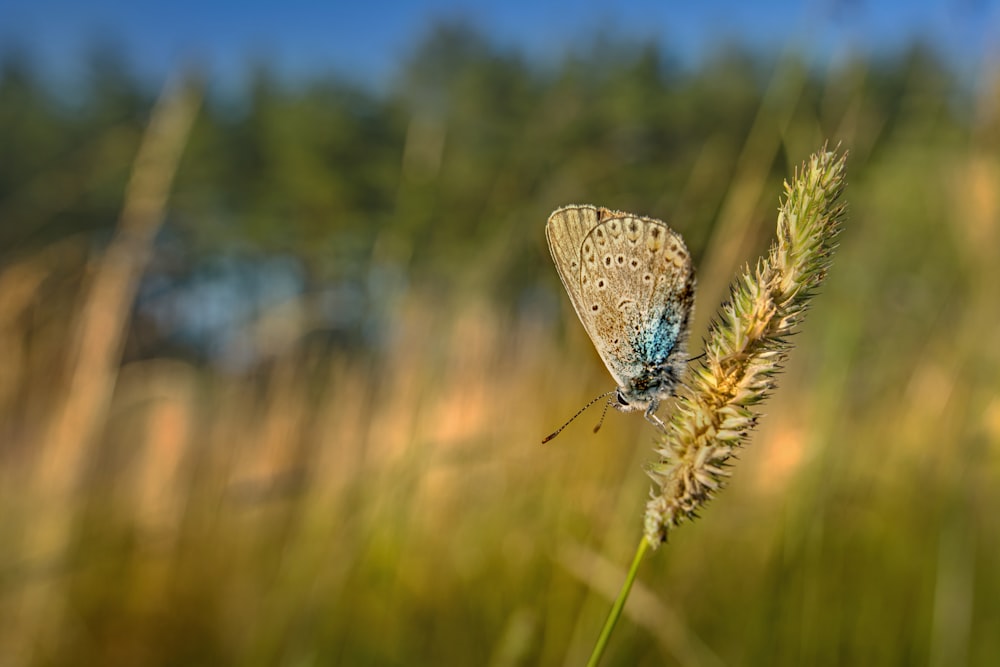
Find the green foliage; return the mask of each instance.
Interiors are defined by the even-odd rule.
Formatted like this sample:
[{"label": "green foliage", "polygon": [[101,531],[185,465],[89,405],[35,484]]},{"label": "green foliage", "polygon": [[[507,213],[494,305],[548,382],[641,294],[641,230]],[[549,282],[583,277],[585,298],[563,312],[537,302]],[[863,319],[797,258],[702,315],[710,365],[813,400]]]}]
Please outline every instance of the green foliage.
[{"label": "green foliage", "polygon": [[[202,115],[179,177],[169,221],[200,253],[224,252],[235,244],[265,252],[288,252],[304,259],[312,276],[338,279],[363,277],[381,238],[391,261],[416,277],[447,281],[455,273],[476,275],[473,287],[510,299],[539,278],[540,250],[532,235],[539,217],[563,202],[587,202],[664,217],[687,233],[696,251],[710,234],[752,126],[785,117],[786,132],[809,132],[795,141],[805,149],[818,138],[846,141],[854,151],[876,150],[874,143],[928,128],[943,140],[956,123],[949,102],[962,94],[943,66],[922,51],[874,68],[853,61],[825,72],[809,71],[792,57],[774,66],[739,50],[723,51],[694,72],[681,70],[654,44],[627,45],[605,40],[543,71],[459,25],[444,25],[416,50],[389,90],[379,93],[334,76],[289,86],[260,69],[239,99],[214,99]],[[92,76],[70,109],[44,89],[23,63],[9,55],[0,78],[0,148],[11,157],[0,170],[0,198],[4,212],[0,240],[7,254],[38,248],[69,233],[110,230],[149,100],[109,52],[95,57]],[[799,156],[776,155],[762,165],[769,183],[778,183]]]}]

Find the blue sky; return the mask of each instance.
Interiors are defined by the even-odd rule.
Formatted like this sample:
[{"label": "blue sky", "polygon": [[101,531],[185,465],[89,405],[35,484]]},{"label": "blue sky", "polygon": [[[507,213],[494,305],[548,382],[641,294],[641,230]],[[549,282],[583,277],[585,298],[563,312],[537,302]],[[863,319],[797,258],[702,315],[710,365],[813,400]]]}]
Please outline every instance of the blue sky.
[{"label": "blue sky", "polygon": [[87,51],[101,39],[121,47],[137,73],[155,82],[183,62],[195,60],[207,66],[213,78],[237,82],[250,63],[265,61],[280,73],[309,75],[334,69],[377,84],[386,81],[436,20],[461,18],[481,28],[500,44],[516,46],[535,59],[552,60],[576,45],[585,44],[603,32],[661,40],[673,53],[692,63],[723,40],[734,39],[753,45],[778,48],[787,45],[791,34],[800,47],[822,57],[837,57],[853,50],[886,51],[919,36],[973,70],[986,58],[1000,59],[1000,0],[912,0],[908,2],[877,2],[861,0],[826,0],[804,3],[723,0],[712,2],[654,0],[586,2],[525,0],[485,3],[457,0],[431,0],[424,2],[391,2],[387,0],[313,2],[293,0],[277,3],[180,0],[153,2],[141,0],[4,0],[0,5],[0,49],[12,46],[24,49],[52,76],[72,77]]}]

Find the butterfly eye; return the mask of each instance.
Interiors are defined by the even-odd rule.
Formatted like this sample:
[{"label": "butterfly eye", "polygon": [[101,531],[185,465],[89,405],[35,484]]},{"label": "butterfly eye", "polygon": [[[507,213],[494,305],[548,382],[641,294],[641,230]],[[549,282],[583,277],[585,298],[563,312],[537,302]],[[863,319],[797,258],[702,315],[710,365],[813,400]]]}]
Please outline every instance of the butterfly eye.
[{"label": "butterfly eye", "polygon": [[625,399],[620,390],[616,392],[616,396],[619,403],[620,404],[624,406],[628,406],[629,404],[627,400]]}]

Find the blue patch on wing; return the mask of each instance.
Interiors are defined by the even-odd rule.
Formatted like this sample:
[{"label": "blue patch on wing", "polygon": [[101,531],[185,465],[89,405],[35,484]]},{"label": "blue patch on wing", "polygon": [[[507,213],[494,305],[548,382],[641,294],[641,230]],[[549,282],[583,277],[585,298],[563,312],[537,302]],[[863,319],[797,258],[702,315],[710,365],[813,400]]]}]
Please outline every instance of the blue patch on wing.
[{"label": "blue patch on wing", "polygon": [[642,361],[648,364],[659,366],[664,363],[677,343],[681,323],[677,317],[672,317],[668,311],[659,321],[652,322],[641,337],[639,353]]}]

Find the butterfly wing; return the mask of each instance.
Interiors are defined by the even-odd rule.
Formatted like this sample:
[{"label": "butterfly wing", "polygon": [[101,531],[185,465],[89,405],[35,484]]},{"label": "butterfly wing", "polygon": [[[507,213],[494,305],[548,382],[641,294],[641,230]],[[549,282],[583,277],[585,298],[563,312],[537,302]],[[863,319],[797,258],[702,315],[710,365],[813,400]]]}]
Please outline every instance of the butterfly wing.
[{"label": "butterfly wing", "polygon": [[636,379],[649,376],[651,370],[676,360],[682,352],[692,305],[695,278],[691,259],[681,237],[660,221],[592,207],[577,206],[556,210],[547,223],[547,237],[557,269],[580,319],[610,373],[619,386],[629,388]]},{"label": "butterfly wing", "polygon": [[606,214],[610,215],[608,210],[586,205],[574,205],[558,209],[551,214],[546,225],[546,235],[550,251],[561,280],[577,313],[582,317],[583,307],[583,297],[581,288],[582,256],[583,241]]}]

